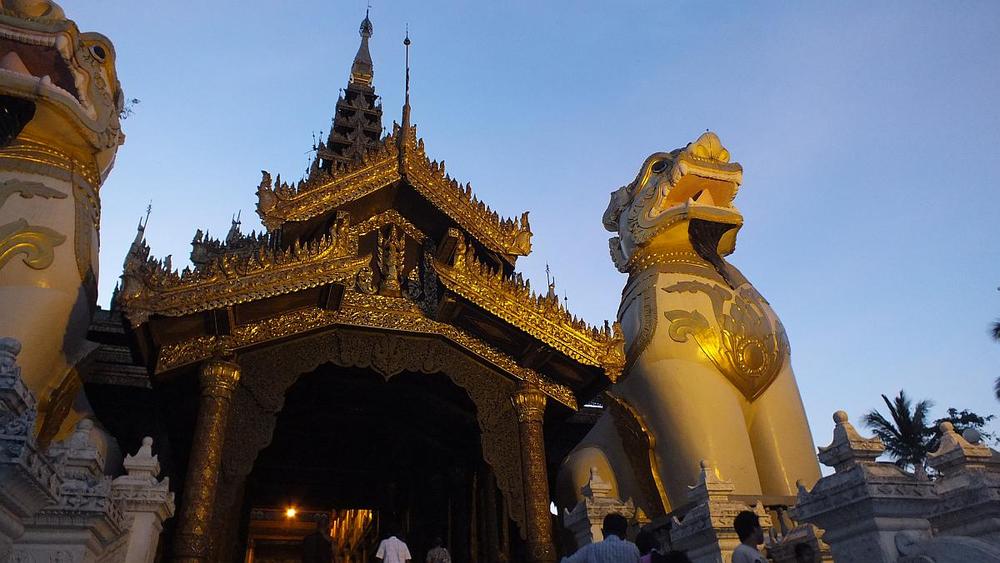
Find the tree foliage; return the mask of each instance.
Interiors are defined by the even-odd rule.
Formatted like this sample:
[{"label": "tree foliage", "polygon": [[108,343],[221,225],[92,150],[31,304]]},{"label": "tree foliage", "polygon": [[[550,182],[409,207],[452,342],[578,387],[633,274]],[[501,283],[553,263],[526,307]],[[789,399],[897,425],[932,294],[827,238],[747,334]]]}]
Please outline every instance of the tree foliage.
[{"label": "tree foliage", "polygon": [[929,411],[933,404],[930,400],[922,400],[914,404],[904,391],[900,390],[899,394],[891,400],[883,393],[882,397],[890,414],[888,419],[875,409],[864,415],[863,420],[865,424],[882,442],[890,456],[899,467],[904,468],[912,467],[918,475],[925,475],[925,461],[935,436],[935,430],[929,423]]},{"label": "tree foliage", "polygon": [[973,429],[979,432],[982,437],[984,442],[992,442],[996,444],[1000,443],[995,432],[990,432],[985,430],[986,424],[995,419],[996,415],[991,414],[986,416],[981,416],[974,412],[965,409],[961,411],[955,408],[949,408],[947,412],[949,416],[935,420],[934,427],[936,434],[929,450],[932,452],[936,450],[940,437],[940,432],[936,430],[940,423],[947,421],[951,423],[957,433],[961,434],[968,429]]}]

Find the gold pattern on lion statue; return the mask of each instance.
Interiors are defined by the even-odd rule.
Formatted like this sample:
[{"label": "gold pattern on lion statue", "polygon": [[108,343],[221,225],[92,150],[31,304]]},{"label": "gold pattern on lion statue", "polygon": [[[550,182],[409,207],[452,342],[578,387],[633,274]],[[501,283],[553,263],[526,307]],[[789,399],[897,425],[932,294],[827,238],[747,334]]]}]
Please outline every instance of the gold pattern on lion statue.
[{"label": "gold pattern on lion statue", "polygon": [[668,333],[673,341],[684,343],[692,336],[701,349],[724,375],[750,400],[756,398],[777,376],[789,351],[787,338],[779,320],[772,321],[764,307],[763,299],[751,286],[743,285],[735,292],[717,285],[695,281],[677,283],[662,289],[667,292],[701,292],[710,296],[715,323],[711,323],[700,311],[670,310],[663,314],[670,323]]}]

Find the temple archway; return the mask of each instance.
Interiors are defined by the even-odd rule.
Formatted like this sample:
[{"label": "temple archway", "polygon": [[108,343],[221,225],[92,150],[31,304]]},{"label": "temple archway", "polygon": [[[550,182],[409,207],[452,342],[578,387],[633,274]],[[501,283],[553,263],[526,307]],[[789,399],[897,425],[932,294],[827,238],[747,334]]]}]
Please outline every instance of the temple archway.
[{"label": "temple archway", "polygon": [[[510,398],[518,386],[494,372],[473,357],[437,338],[421,335],[339,329],[240,355],[243,374],[233,395],[215,514],[217,530],[224,530],[220,559],[227,559],[246,544],[246,515],[255,505],[281,505],[281,486],[308,488],[304,475],[283,480],[275,461],[289,455],[308,455],[300,449],[296,454],[287,450],[309,446],[294,435],[298,425],[328,418],[316,397],[326,397],[340,405],[355,404],[356,418],[377,417],[379,410],[392,406],[402,411],[387,418],[360,439],[379,449],[402,448],[397,453],[423,464],[401,481],[389,471],[377,476],[367,485],[398,487],[411,496],[413,479],[442,469],[426,457],[429,452],[450,448],[458,474],[438,476],[450,479],[449,489],[462,488],[470,497],[488,501],[489,511],[470,502],[456,502],[454,490],[445,495],[453,511],[477,520],[467,529],[446,525],[436,533],[447,535],[465,556],[478,548],[499,553],[519,546],[525,534],[517,417]],[[428,513],[429,504],[418,499],[417,506],[363,492],[364,479],[350,484],[351,492],[331,490],[325,499],[320,495],[300,501],[324,508],[371,508],[400,521],[396,523],[414,533],[417,543],[428,541],[432,525],[414,525],[412,511]],[[413,432],[429,447],[416,452],[386,433]],[[332,459],[330,450],[315,453],[325,460],[318,470],[335,471],[350,460]],[[330,433],[317,429],[317,439],[329,446],[359,446],[357,441],[330,438]],[[434,403],[438,411],[421,415],[419,405],[408,401],[405,391]],[[491,487],[502,494],[490,502]],[[448,440],[436,448],[430,441]],[[240,523],[231,516],[243,513]],[[495,543],[507,537],[505,545]]]}]

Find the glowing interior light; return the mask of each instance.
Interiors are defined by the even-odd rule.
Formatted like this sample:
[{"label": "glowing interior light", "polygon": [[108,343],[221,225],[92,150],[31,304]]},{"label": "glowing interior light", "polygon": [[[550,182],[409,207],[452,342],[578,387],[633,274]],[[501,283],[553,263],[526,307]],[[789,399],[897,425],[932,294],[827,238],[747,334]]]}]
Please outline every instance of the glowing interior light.
[{"label": "glowing interior light", "polygon": [[297,511],[294,507],[290,507],[286,509],[285,514],[287,518],[293,518],[297,515]]}]

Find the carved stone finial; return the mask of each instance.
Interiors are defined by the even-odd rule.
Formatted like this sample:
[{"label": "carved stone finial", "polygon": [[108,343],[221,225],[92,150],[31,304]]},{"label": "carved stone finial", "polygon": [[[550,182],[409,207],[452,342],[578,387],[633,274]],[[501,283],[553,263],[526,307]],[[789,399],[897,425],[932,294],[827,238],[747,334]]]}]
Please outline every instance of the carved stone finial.
[{"label": "carved stone finial", "polygon": [[21,345],[18,340],[10,337],[0,337],[0,434],[10,436],[18,436],[28,439],[32,437],[36,413],[37,401],[20,376],[20,367],[17,362],[17,356],[21,350]]},{"label": "carved stone finial", "polygon": [[[960,468],[969,469],[981,469],[994,463],[994,452],[984,444],[972,444],[964,437],[956,432],[952,423],[944,420],[939,426],[941,437],[937,450],[928,454],[927,459],[928,465],[946,476],[952,471]],[[1000,463],[999,459],[996,463]]]},{"label": "carved stone finial", "polygon": [[9,373],[19,369],[17,366],[17,357],[21,350],[21,344],[17,339],[10,337],[0,337],[0,373]]},{"label": "carved stone finial", "polygon": [[839,410],[832,415],[835,425],[832,443],[826,447],[820,447],[818,457],[822,463],[835,469],[838,473],[847,470],[860,463],[874,463],[877,457],[886,449],[878,438],[866,438],[861,436],[849,421],[849,417],[845,411]]},{"label": "carved stone finial", "polygon": [[153,439],[147,436],[143,438],[142,444],[135,455],[126,455],[124,466],[129,476],[141,479],[148,479],[154,482],[160,471],[160,466],[158,460],[158,456],[152,454],[152,449]]},{"label": "carved stone finial", "polygon": [[694,486],[689,488],[688,497],[691,502],[699,502],[726,497],[735,491],[735,484],[731,481],[722,478],[714,464],[709,460],[704,459],[699,462],[700,469],[699,482]]},{"label": "carved stone finial", "polygon": [[601,476],[597,467],[591,467],[588,483],[581,488],[582,495],[592,500],[599,499],[608,499],[612,498],[611,492],[612,488],[611,483],[604,481]]}]

